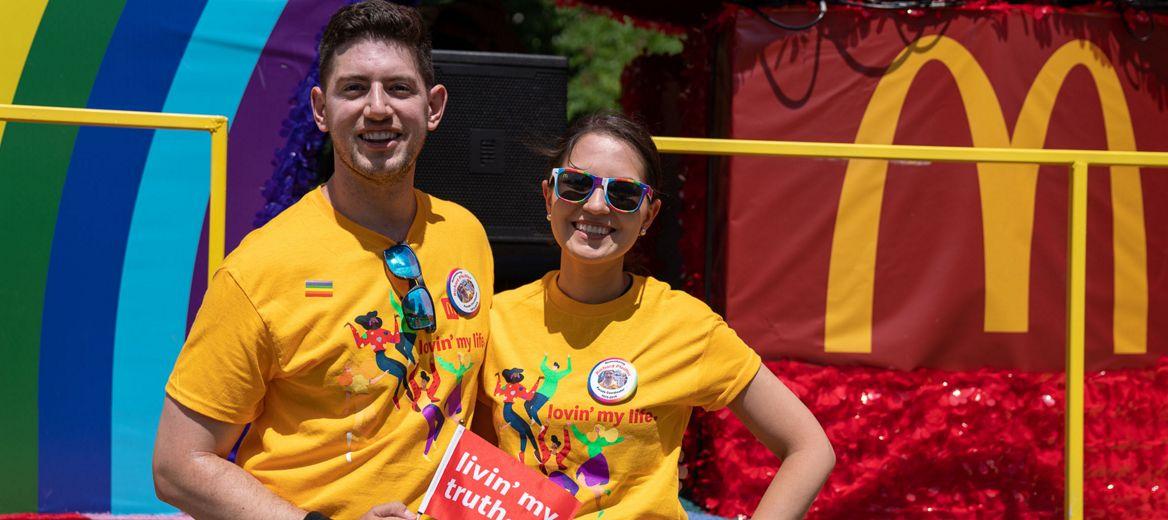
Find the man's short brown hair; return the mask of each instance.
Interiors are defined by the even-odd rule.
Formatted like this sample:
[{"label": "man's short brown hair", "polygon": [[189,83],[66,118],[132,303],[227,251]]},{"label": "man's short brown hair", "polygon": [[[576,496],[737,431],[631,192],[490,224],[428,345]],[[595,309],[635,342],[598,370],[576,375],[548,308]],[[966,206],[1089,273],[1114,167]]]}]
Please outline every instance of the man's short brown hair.
[{"label": "man's short brown hair", "polygon": [[431,56],[431,40],[421,17],[416,9],[399,5],[383,0],[367,0],[341,8],[332,15],[325,29],[319,50],[320,87],[326,88],[335,54],[346,45],[365,39],[397,43],[408,49],[413,55],[419,72],[428,89],[435,84],[435,77]]}]

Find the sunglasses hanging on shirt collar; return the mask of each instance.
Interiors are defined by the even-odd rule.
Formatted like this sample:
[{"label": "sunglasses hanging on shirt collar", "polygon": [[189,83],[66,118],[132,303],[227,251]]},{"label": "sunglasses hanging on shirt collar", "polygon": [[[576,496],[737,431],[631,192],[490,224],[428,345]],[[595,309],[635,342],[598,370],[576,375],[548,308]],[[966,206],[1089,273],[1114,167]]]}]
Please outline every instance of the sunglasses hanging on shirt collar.
[{"label": "sunglasses hanging on shirt collar", "polygon": [[401,297],[402,308],[406,325],[413,330],[424,330],[432,334],[436,329],[436,314],[433,299],[423,279],[419,261],[414,251],[407,244],[398,244],[383,251],[383,257],[387,268],[392,275],[409,282],[409,288],[405,295]]}]

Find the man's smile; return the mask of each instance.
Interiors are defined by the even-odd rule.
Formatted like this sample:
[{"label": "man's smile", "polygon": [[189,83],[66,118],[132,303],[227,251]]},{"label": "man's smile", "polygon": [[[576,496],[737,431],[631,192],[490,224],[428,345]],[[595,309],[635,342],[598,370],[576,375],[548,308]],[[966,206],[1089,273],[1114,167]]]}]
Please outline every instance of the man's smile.
[{"label": "man's smile", "polygon": [[398,132],[384,131],[374,131],[360,134],[358,137],[363,142],[376,147],[385,147],[395,142],[401,138],[402,133]]}]

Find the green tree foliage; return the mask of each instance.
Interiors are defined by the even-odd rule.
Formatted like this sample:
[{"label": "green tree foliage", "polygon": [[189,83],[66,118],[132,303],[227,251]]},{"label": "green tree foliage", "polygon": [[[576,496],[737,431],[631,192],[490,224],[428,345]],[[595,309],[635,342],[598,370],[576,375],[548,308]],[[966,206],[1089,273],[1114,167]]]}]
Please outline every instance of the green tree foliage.
[{"label": "green tree foliage", "polygon": [[583,8],[555,6],[555,0],[482,0],[477,4],[460,3],[454,0],[422,0],[422,8],[441,23],[456,23],[445,28],[446,41],[435,41],[447,48],[503,52],[520,52],[561,55],[569,59],[568,119],[601,109],[619,109],[621,73],[634,58],[643,54],[676,54],[682,51],[682,39],[659,32],[635,27],[630,20],[619,21]]},{"label": "green tree foliage", "polygon": [[578,8],[557,8],[556,12],[563,29],[551,40],[554,52],[569,59],[570,77],[568,87],[568,120],[574,119],[578,115],[602,109],[618,109],[621,92],[621,74],[625,67],[636,57],[643,54],[679,54],[683,48],[680,38],[636,27],[628,20],[619,21]]}]

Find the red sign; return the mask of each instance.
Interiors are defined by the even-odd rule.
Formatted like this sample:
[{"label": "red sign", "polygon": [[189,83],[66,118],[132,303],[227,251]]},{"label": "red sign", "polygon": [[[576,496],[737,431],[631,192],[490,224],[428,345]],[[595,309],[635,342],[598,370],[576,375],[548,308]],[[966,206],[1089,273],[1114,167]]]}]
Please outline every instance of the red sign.
[{"label": "red sign", "polygon": [[420,511],[437,519],[548,520],[573,518],[580,504],[572,495],[539,473],[526,466],[460,425],[456,430],[422,502]]},{"label": "red sign", "polygon": [[[1067,302],[1068,170],[1065,166],[828,160],[736,156],[729,160],[725,240],[726,317],[743,339],[767,358],[791,358],[825,364],[864,364],[908,370],[919,367],[965,370],[987,367],[1060,372],[1065,364]],[[744,9],[735,17],[731,138],[875,144],[1168,151],[1168,82],[1160,71],[1168,70],[1168,56],[1123,32],[1117,18],[1066,12],[1039,19],[1021,10],[988,14],[954,11],[914,20],[871,18],[859,11],[832,11],[808,31],[784,31]],[[1140,167],[1093,167],[1089,182],[1086,332],[1088,370],[1127,366],[1147,366],[1168,352],[1168,233],[1168,176]]]}]

